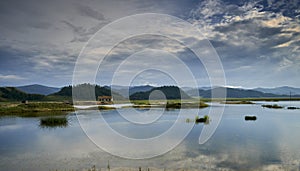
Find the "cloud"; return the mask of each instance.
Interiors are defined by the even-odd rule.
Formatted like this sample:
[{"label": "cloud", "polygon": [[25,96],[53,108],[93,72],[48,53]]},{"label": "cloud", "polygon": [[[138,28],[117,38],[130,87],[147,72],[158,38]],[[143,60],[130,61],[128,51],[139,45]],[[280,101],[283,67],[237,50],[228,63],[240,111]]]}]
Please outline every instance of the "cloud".
[{"label": "cloud", "polygon": [[0,74],[0,79],[7,80],[21,80],[26,78],[19,77],[21,76],[13,75],[4,75]]},{"label": "cloud", "polygon": [[[169,0],[155,1],[137,0],[121,1],[94,1],[90,0],[83,2],[78,0],[72,1],[40,1],[30,0],[25,2],[21,1],[2,1],[0,7],[0,19],[1,23],[0,32],[0,70],[2,75],[16,75],[40,82],[60,82],[59,85],[70,84],[67,80],[71,80],[73,68],[81,49],[90,38],[100,29],[107,24],[125,16],[148,12],[170,14],[187,20],[199,28],[200,32],[208,38],[218,53],[223,63],[229,83],[233,81],[233,85],[242,84],[246,85],[244,77],[257,81],[258,74],[270,84],[280,84],[286,75],[298,75],[300,66],[300,13],[299,9],[300,1],[292,0],[286,2],[273,0],[261,1],[257,0],[251,1],[233,1],[217,0],[189,1],[173,1]],[[195,62],[189,51],[176,42],[155,37],[144,37],[142,38],[128,39],[120,44],[111,53],[111,59],[107,63],[106,68],[113,67],[126,56],[137,50],[141,50],[145,48],[161,49],[175,54],[187,63],[196,67],[203,66]],[[180,30],[180,26],[166,28],[170,34],[170,39],[182,40],[192,45],[199,45],[202,39],[194,39],[189,33]],[[87,67],[97,61],[97,55],[107,51],[106,43],[115,38],[113,32],[108,34],[109,40],[102,40],[104,45],[99,48],[97,42],[94,43],[95,49],[91,49],[90,55],[95,55],[94,59],[85,61]],[[262,84],[264,82],[248,81],[249,85]],[[294,82],[290,81],[291,85],[299,85],[300,80],[294,79]],[[158,28],[162,28],[158,20],[153,25]],[[281,78],[271,80],[277,76]],[[141,64],[136,61],[136,65]]]},{"label": "cloud", "polygon": [[99,30],[106,24],[107,24],[108,21],[101,22],[95,25],[90,27],[90,28],[79,26],[77,26],[67,21],[62,21],[62,23],[66,24],[72,30],[73,34],[73,39],[69,42],[74,42],[85,43]]},{"label": "cloud", "polygon": [[[298,2],[294,1],[288,6],[270,1],[267,5],[259,1],[243,2],[237,3],[233,2],[216,0],[209,0],[200,2],[197,8],[191,11],[190,17],[190,21],[202,31],[205,36],[209,39],[216,49],[223,63],[229,84],[238,85],[240,84],[251,85],[251,81],[246,83],[241,77],[256,81],[259,74],[261,81],[265,79],[265,83],[260,82],[259,84],[268,84],[268,82],[273,82],[272,84],[286,84],[285,79],[281,76],[285,75],[296,76],[299,71],[300,61],[299,63],[300,53],[299,47],[300,43],[300,33],[299,20],[294,9]],[[277,83],[269,79],[271,78],[277,78]],[[295,85],[295,82],[288,81]],[[263,72],[267,76],[262,76]]]},{"label": "cloud", "polygon": [[93,18],[94,19],[101,21],[101,20],[105,20],[105,18],[103,14],[98,11],[97,11],[93,9],[88,6],[83,6],[79,5],[78,8],[78,9],[81,14],[81,15]]}]

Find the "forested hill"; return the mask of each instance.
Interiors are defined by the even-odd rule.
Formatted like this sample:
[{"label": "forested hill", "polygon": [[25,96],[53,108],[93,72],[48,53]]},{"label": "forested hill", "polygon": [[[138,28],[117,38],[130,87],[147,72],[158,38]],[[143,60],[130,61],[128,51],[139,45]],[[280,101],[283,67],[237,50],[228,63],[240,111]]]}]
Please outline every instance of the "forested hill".
[{"label": "forested hill", "polygon": [[0,101],[18,101],[29,100],[33,100],[37,101],[39,100],[43,100],[45,96],[44,95],[34,94],[28,94],[17,89],[18,88],[12,87],[0,87]]},{"label": "forested hill", "polygon": [[[22,91],[14,87],[0,87],[0,101],[21,101],[25,100],[36,101],[55,101],[72,100],[72,86],[66,86],[62,88],[61,89],[61,90],[55,93],[49,95],[33,94],[29,94]],[[80,84],[82,85],[75,86],[75,90],[77,89],[81,97],[90,97],[92,96],[87,96],[88,91],[85,91],[90,89],[95,90],[95,97],[102,96],[111,96],[111,90],[107,88],[98,86],[99,85],[84,84]],[[125,99],[122,96],[117,93],[113,92],[113,98],[117,100],[120,100]],[[84,100],[86,99],[82,99],[80,100]],[[89,100],[91,99],[87,99],[85,100]]]},{"label": "forested hill", "polygon": [[[187,99],[192,98],[186,94],[186,93],[176,86],[161,86],[163,87],[158,87],[154,88],[149,91],[142,92],[138,92],[131,95],[130,96],[130,100],[145,100],[149,99],[150,94],[154,91],[156,90],[160,91],[164,94],[166,99]],[[151,98],[156,99],[160,99],[165,98],[159,94],[154,93],[154,94],[151,95]]]},{"label": "forested hill", "polygon": [[[95,93],[95,97],[97,98],[99,96],[109,96],[113,95],[113,98],[117,100],[120,100],[125,99],[119,94],[114,92],[113,91],[111,95],[111,91],[110,89],[106,87],[102,87],[98,85],[85,84],[82,84],[75,86],[74,89],[77,93],[76,96],[81,98],[79,99],[82,100],[90,100],[89,97],[93,97],[88,93]],[[72,86],[64,86],[59,92],[49,95],[52,96],[56,97],[58,96],[68,98],[72,97]],[[94,91],[92,92],[88,91],[90,90]]]}]

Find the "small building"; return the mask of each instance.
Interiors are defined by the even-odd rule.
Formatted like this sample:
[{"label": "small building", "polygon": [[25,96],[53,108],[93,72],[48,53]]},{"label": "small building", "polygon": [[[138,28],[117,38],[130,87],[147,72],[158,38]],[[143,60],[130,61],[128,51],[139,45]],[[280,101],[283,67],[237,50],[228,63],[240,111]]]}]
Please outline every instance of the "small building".
[{"label": "small building", "polygon": [[113,100],[112,96],[98,96],[98,101],[102,104],[110,104],[114,101]]},{"label": "small building", "polygon": [[28,104],[28,100],[24,100],[20,102],[23,104],[27,104],[26,105]]}]

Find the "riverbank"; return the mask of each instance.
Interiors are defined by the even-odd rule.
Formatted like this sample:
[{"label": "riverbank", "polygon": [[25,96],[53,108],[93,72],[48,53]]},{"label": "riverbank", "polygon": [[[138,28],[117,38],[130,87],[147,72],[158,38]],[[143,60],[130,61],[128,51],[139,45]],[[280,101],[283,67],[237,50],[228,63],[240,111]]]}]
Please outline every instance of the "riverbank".
[{"label": "riverbank", "polygon": [[[72,104],[60,102],[30,102],[27,104],[15,102],[0,102],[0,116],[10,116],[33,117],[54,115],[65,115],[76,110],[74,109],[77,108],[80,110],[97,110],[113,110],[117,108],[164,108],[169,109],[200,108],[204,108],[210,106],[205,102],[218,102],[228,104],[255,104],[255,101],[277,102],[280,101],[288,101],[288,98],[232,98],[228,99],[205,99],[173,100],[166,100],[168,101],[160,100],[153,100],[149,102],[148,100],[119,101],[116,101],[114,105],[95,105],[91,106],[85,105],[83,107],[73,106]],[[300,99],[292,99],[295,101],[300,100]]]},{"label": "riverbank", "polygon": [[60,102],[33,102],[26,104],[22,104],[14,102],[7,102],[3,103],[0,103],[0,116],[10,116],[33,117],[41,116],[58,115],[65,115],[69,112],[75,111],[73,106],[70,104],[68,104]]},{"label": "riverbank", "polygon": [[59,102],[30,102],[26,104],[22,104],[15,102],[4,102],[0,103],[0,116],[10,116],[31,117],[47,116],[56,115],[65,115],[71,112],[75,111],[75,109],[82,110],[114,110],[117,108],[162,108],[170,109],[191,108],[204,108],[209,106],[209,105],[201,101],[184,102],[180,102],[180,100],[173,100],[165,103],[158,101],[153,102],[149,103],[149,101],[134,101],[131,103],[124,104],[106,105],[92,105],[74,106],[71,104]]}]

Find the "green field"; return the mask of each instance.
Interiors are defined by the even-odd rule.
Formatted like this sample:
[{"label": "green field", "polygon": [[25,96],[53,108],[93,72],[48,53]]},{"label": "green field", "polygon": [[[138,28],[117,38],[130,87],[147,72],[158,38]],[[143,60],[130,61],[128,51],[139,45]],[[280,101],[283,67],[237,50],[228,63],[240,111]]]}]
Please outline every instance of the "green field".
[{"label": "green field", "polygon": [[64,115],[69,112],[74,111],[74,107],[72,105],[63,103],[61,102],[33,102],[26,104],[22,104],[14,102],[3,102],[1,103],[0,104],[0,116],[4,116],[9,115],[27,117],[43,116],[56,115]]}]

